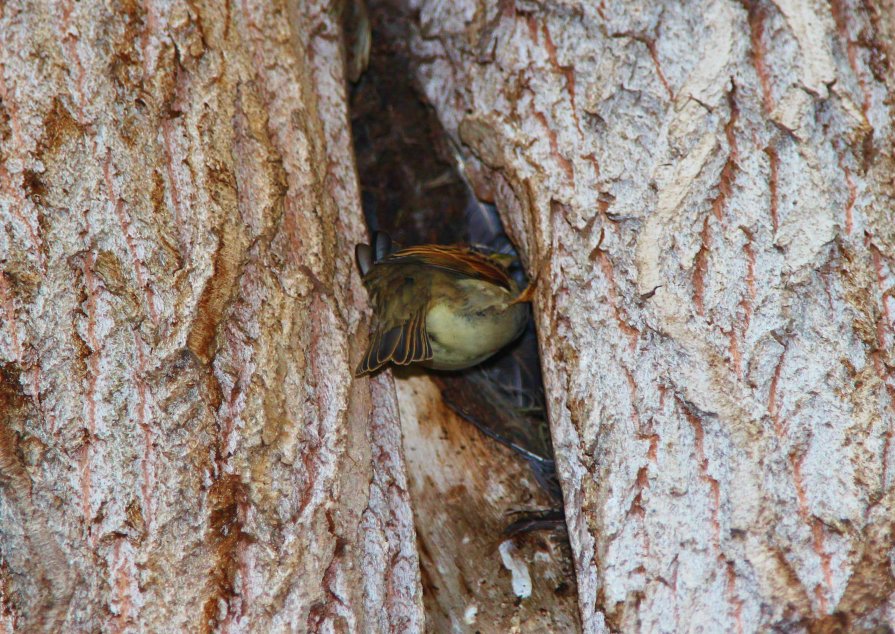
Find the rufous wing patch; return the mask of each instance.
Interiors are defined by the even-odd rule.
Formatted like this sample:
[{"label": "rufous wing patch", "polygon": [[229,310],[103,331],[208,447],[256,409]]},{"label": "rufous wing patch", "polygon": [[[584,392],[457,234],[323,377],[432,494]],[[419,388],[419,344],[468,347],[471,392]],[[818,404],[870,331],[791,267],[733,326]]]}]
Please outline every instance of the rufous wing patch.
[{"label": "rufous wing patch", "polygon": [[364,357],[356,369],[355,377],[374,372],[390,361],[398,365],[408,365],[415,362],[433,359],[433,354],[426,329],[425,320],[425,310],[419,310],[406,322],[383,333],[376,333],[371,340]]},{"label": "rufous wing patch", "polygon": [[400,250],[387,256],[383,261],[391,263],[406,262],[416,262],[458,274],[467,277],[486,280],[510,290],[512,285],[508,274],[501,266],[491,259],[471,249],[447,246],[433,245],[421,245]]}]

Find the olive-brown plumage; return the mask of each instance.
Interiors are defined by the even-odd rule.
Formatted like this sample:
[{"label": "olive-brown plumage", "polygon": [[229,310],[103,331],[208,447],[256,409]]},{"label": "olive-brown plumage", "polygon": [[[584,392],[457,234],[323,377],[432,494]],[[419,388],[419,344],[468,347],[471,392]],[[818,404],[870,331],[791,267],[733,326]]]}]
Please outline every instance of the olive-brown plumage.
[{"label": "olive-brown plumage", "polygon": [[421,245],[390,253],[390,240],[386,234],[376,233],[373,246],[360,244],[356,248],[357,261],[372,301],[374,313],[368,350],[356,370],[357,376],[373,372],[389,362],[399,365],[419,363],[435,369],[455,370],[470,367],[484,361],[520,335],[526,324],[528,312],[523,303],[530,300],[528,290],[522,294],[501,263],[502,256],[490,256],[463,246]]}]

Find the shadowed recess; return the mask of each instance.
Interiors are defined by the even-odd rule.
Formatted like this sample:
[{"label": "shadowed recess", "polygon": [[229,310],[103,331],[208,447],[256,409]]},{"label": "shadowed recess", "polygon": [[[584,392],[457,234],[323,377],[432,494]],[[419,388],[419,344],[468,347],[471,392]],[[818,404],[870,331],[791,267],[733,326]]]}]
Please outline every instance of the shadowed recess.
[{"label": "shadowed recess", "polygon": [[[579,629],[575,589],[562,509],[562,493],[556,478],[534,327],[531,321],[522,338],[481,366],[461,372],[426,372],[417,368],[394,368],[400,389],[415,391],[421,380],[430,380],[441,394],[442,406],[416,408],[420,437],[414,436],[402,419],[420,552],[427,618],[432,628],[465,620],[471,626],[493,616],[495,625],[514,614],[532,626]],[[521,288],[527,281],[513,245],[508,241],[493,201],[478,200],[461,172],[464,150],[447,136],[436,115],[413,86],[414,71],[407,47],[408,16],[389,2],[373,2],[368,6],[372,35],[369,67],[350,88],[352,128],[365,217],[369,230],[388,232],[398,249],[426,243],[473,245],[485,251],[506,254],[515,260],[510,271]],[[523,599],[512,594],[517,572],[512,572],[514,558],[524,560],[535,575],[540,569],[531,562],[549,552],[551,570],[532,582],[550,587]],[[503,508],[496,508],[484,491],[471,490],[467,483],[452,480],[452,473],[476,470],[485,489],[497,486],[506,475],[512,489]],[[430,466],[429,473],[416,472],[412,455],[430,452],[453,462]],[[357,41],[358,25],[347,23],[349,65],[353,64],[351,43]],[[415,447],[415,443],[435,436],[438,447]],[[454,429],[453,418],[464,420],[466,429]],[[457,569],[446,573],[437,568],[446,562]],[[430,469],[442,471],[434,479],[445,479],[436,486]],[[478,547],[482,548],[484,560],[475,561]],[[448,488],[447,500],[439,486]]]}]

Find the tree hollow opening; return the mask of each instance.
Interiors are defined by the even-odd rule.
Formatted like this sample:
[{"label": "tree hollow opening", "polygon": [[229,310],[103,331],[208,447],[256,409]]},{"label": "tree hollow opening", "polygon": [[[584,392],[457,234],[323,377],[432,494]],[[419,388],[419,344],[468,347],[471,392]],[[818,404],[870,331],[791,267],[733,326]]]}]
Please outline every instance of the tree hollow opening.
[{"label": "tree hollow opening", "polygon": [[[427,621],[432,631],[476,631],[481,623],[505,632],[516,622],[526,631],[580,631],[575,584],[545,406],[534,320],[522,337],[483,365],[461,372],[432,372],[416,369],[394,369],[420,557]],[[415,87],[415,65],[410,33],[418,16],[398,2],[373,1],[364,13],[354,2],[344,13],[349,76],[364,38],[365,19],[369,22],[371,41],[369,65],[349,87],[353,137],[365,218],[370,231],[386,231],[400,247],[426,243],[465,244],[516,256],[492,200],[477,198],[465,169],[464,149],[444,131],[435,113]],[[511,271],[523,288],[527,279],[517,259]]]}]

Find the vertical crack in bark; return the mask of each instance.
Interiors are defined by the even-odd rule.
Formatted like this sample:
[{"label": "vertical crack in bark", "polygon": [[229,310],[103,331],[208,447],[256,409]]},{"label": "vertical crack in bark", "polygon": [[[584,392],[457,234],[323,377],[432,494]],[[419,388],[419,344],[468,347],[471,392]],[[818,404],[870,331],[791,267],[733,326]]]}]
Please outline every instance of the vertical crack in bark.
[{"label": "vertical crack in bark", "polygon": [[658,35],[651,36],[643,33],[638,33],[631,31],[625,31],[612,35],[615,37],[629,37],[634,40],[643,44],[647,49],[659,80],[668,96],[669,100],[674,101],[674,93],[662,69],[658,54],[657,43]]},{"label": "vertical crack in bark", "polygon": [[[726,560],[723,549],[722,542],[720,519],[720,482],[709,474],[709,465],[704,446],[705,432],[698,413],[695,412],[677,397],[677,404],[692,428],[694,433],[694,444],[697,464],[701,479],[707,484],[710,494],[709,507],[711,511],[711,544],[718,563],[723,566],[723,573],[726,580],[728,572]],[[737,610],[735,606],[729,593],[728,597],[732,611]]]},{"label": "vertical crack in bark", "polygon": [[711,246],[711,237],[710,218],[707,214],[703,221],[703,226],[700,235],[700,246],[694,261],[692,281],[694,292],[693,299],[697,314],[704,317],[705,315],[704,299],[705,291],[705,277],[708,271],[708,262]]},{"label": "vertical crack in bark", "polygon": [[149,404],[147,394],[148,390],[146,382],[147,370],[145,344],[136,328],[133,333],[136,356],[136,361],[133,372],[132,379],[136,387],[138,396],[137,413],[137,423],[143,434],[143,442],[141,462],[141,477],[142,516],[145,524],[142,532],[152,532],[154,525],[154,507],[155,503],[154,494],[155,483],[154,454],[153,448],[154,444],[153,421],[148,414]]},{"label": "vertical crack in bark", "polygon": [[[575,70],[574,65],[561,65],[558,60],[556,47],[552,39],[549,29],[548,22],[544,21],[542,25],[544,36],[545,49],[553,69],[564,77],[566,81],[566,89],[570,98],[571,114],[574,119],[579,132],[581,132],[580,122],[576,105],[575,82]],[[534,31],[533,39],[537,42],[537,30]]]},{"label": "vertical crack in bark", "polygon": [[117,610],[117,614],[112,617],[118,631],[122,631],[129,626],[134,627],[135,623],[132,614],[135,608],[133,596],[138,589],[138,581],[136,577],[137,567],[133,557],[134,549],[125,537],[120,536],[115,539],[110,566],[111,595],[110,606]]},{"label": "vertical crack in bark", "polygon": [[857,52],[858,44],[850,35],[849,7],[846,6],[845,0],[830,0],[830,10],[839,36],[845,44],[849,66],[859,86],[862,96],[862,104],[861,108],[864,120],[868,121],[867,117],[871,104],[871,95],[864,74],[857,61]]},{"label": "vertical crack in bark", "polygon": [[536,105],[532,101],[531,106],[533,114],[545,130],[547,135],[552,155],[559,164],[567,179],[573,184],[575,180],[574,169],[573,163],[559,151],[556,132],[551,128],[545,114],[535,109]]},{"label": "vertical crack in bark", "polygon": [[734,561],[725,560],[726,578],[726,590],[727,598],[733,612],[732,616],[736,626],[736,630],[737,634],[743,634],[744,630],[743,614],[744,601],[737,596],[736,586],[737,576],[735,570]]},{"label": "vertical crack in bark", "polygon": [[[820,562],[826,587],[818,583],[813,590],[820,614],[826,614],[828,610],[828,596],[834,589],[830,564],[831,557],[825,549],[823,526],[820,519],[812,516],[808,503],[804,480],[801,470],[805,455],[794,448],[787,454],[793,486],[796,496],[799,518],[811,533],[813,549]],[[773,423],[776,436],[782,445],[788,438],[788,431],[778,403],[778,387],[788,347],[788,342],[783,341],[783,350],[777,363],[770,383],[767,407],[768,413]]]},{"label": "vertical crack in bark", "polygon": [[[737,175],[738,150],[735,129],[739,113],[736,98],[736,85],[734,82],[727,96],[729,115],[724,127],[725,135],[728,147],[728,156],[721,170],[717,186],[719,193],[711,200],[711,210],[718,224],[723,223],[725,213]],[[694,301],[699,316],[705,316],[704,296],[705,292],[705,279],[708,269],[712,238],[712,231],[709,216],[703,222],[701,237],[701,245],[695,259],[693,275]],[[739,354],[735,347],[735,338],[733,342],[732,358],[736,367]]]},{"label": "vertical crack in bark", "polygon": [[769,178],[768,182],[770,201],[769,209],[774,237],[777,234],[779,227],[778,207],[779,203],[778,191],[779,183],[778,170],[779,172],[779,156],[776,147],[772,145],[768,145],[764,150],[769,160]]},{"label": "vertical crack in bark", "polygon": [[[112,153],[110,148],[106,148],[106,154],[103,163],[103,173],[108,200],[118,221],[125,244],[132,261],[133,269],[138,286],[144,294],[147,310],[154,325],[159,326],[159,317],[155,304],[154,292],[144,273],[144,266],[137,253],[136,246],[130,228],[130,222],[125,207],[125,202],[116,192],[112,172]],[[98,140],[95,140],[95,147],[98,146]]]},{"label": "vertical crack in bark", "polygon": [[217,352],[219,336],[229,307],[234,300],[234,296],[246,265],[247,239],[242,228],[235,219],[226,219],[219,231],[218,243],[212,257],[211,275],[206,281],[196,304],[196,312],[186,338],[187,347],[206,364],[211,364]]},{"label": "vertical crack in bark", "polygon": [[339,595],[337,586],[339,581],[340,570],[348,545],[347,541],[337,533],[335,522],[330,511],[326,511],[326,518],[330,533],[335,539],[333,551],[323,575],[322,584],[326,599],[312,605],[308,613],[306,624],[309,632],[329,632],[331,627],[336,631],[350,631],[356,628],[356,624],[352,623],[346,616],[349,612],[345,599]]},{"label": "vertical crack in bark", "polygon": [[853,216],[853,212],[857,196],[857,187],[852,176],[851,172],[846,164],[844,155],[840,152],[839,157],[839,166],[842,170],[846,182],[848,193],[848,197],[845,208],[845,232],[846,236],[850,236],[852,232],[854,223]]},{"label": "vertical crack in bark", "polygon": [[224,474],[216,479],[207,493],[206,504],[209,511],[209,518],[206,540],[215,562],[209,567],[208,592],[202,610],[202,619],[199,625],[202,631],[210,632],[226,628],[233,620],[245,614],[247,596],[236,585],[239,575],[246,582],[242,561],[243,550],[249,539],[243,530],[248,504],[248,491],[237,474]]},{"label": "vertical crack in bark", "polygon": [[602,250],[598,245],[590,254],[591,262],[595,257],[599,263],[604,276],[606,280],[607,288],[608,300],[619,328],[622,332],[629,340],[629,350],[633,353],[636,349],[641,336],[641,333],[639,329],[631,325],[621,311],[619,304],[618,292],[612,263],[606,251]]},{"label": "vertical crack in bark", "polygon": [[674,100],[674,94],[661,67],[656,43],[655,39],[650,38],[645,41],[648,51],[656,69],[659,79],[668,94],[669,100]]},{"label": "vertical crack in bark", "polygon": [[91,498],[92,493],[91,476],[91,449],[95,441],[97,429],[97,386],[100,375],[101,346],[96,335],[97,313],[97,292],[96,281],[93,271],[96,259],[95,251],[91,249],[83,258],[82,271],[86,292],[87,323],[86,328],[86,342],[90,349],[88,366],[89,370],[88,386],[85,396],[85,408],[86,426],[81,459],[81,503],[87,536],[92,546],[95,546],[95,536],[92,529],[93,513]]},{"label": "vertical crack in bark", "polygon": [[178,238],[179,255],[184,258],[188,256],[191,250],[190,246],[186,240],[186,233],[184,225],[184,220],[187,216],[182,207],[180,188],[174,167],[175,155],[175,148],[172,136],[172,119],[164,117],[161,123],[161,128],[163,139],[166,172],[169,192],[171,199],[171,209]]},{"label": "vertical crack in bark", "polygon": [[773,93],[772,79],[766,63],[767,53],[764,38],[765,21],[767,17],[767,10],[762,0],[741,0],[746,9],[751,39],[751,60],[757,75],[763,98],[763,109],[765,114],[770,114],[774,109],[775,105]]},{"label": "vertical crack in bark", "polygon": [[753,313],[756,295],[755,272],[756,257],[753,245],[753,233],[744,227],[739,227],[746,239],[743,245],[743,251],[746,261],[746,272],[744,281],[746,289],[737,305],[742,312],[742,320],[734,323],[731,328],[731,355],[733,359],[733,368],[738,378],[742,380],[744,376],[741,347],[745,348]]},{"label": "vertical crack in bark", "polygon": [[788,345],[787,341],[782,342],[783,349],[777,362],[770,382],[767,405],[767,410],[772,421],[777,438],[782,440],[786,434],[786,429],[780,415],[778,402],[778,386],[785,357]]},{"label": "vertical crack in bark", "polygon": [[[627,514],[637,517],[641,524],[641,532],[644,548],[644,558],[648,560],[651,552],[649,530],[646,518],[646,511],[643,505],[643,491],[649,488],[648,471],[649,471],[650,453],[653,449],[652,441],[647,450],[646,463],[638,469],[634,486],[636,493]],[[625,377],[629,390],[629,398],[634,430],[634,436],[638,438],[645,438],[637,405],[638,400],[637,385],[634,376],[628,368],[623,366]],[[646,571],[641,565],[633,572],[642,573]]]},{"label": "vertical crack in bark", "polygon": [[885,433],[882,454],[881,487],[885,491],[889,477],[889,455],[892,445],[892,440],[895,435],[895,387],[892,381],[892,373],[883,352],[891,349],[887,335],[887,330],[892,330],[895,337],[895,323],[890,312],[887,299],[892,295],[892,289],[885,290],[886,277],[883,267],[884,256],[879,247],[874,244],[872,235],[867,235],[865,241],[870,251],[879,295],[880,313],[876,325],[876,338],[878,349],[871,353],[872,361],[877,374],[888,395],[888,406],[892,414],[889,419]]},{"label": "vertical crack in bark", "polygon": [[736,137],[736,127],[739,116],[739,109],[736,99],[737,85],[732,81],[730,90],[727,94],[727,100],[729,115],[724,127],[724,132],[728,147],[728,156],[721,171],[718,184],[718,194],[712,201],[712,211],[718,221],[722,221],[737,177],[739,152]]},{"label": "vertical crack in bark", "polygon": [[833,589],[833,585],[830,554],[826,550],[824,544],[825,539],[823,526],[819,518],[812,516],[808,504],[804,481],[801,470],[805,455],[794,451],[789,454],[789,458],[798,505],[798,512],[801,520],[811,530],[812,542],[815,553],[820,560],[823,573],[823,580],[825,584],[819,583],[814,587],[814,592],[818,605],[819,614],[826,614],[828,610],[828,597]]},{"label": "vertical crack in bark", "polygon": [[78,37],[78,30],[70,21],[76,5],[75,0],[64,0],[61,6],[62,27],[61,32],[66,34],[62,40],[70,59],[76,70],[75,85],[77,93],[74,100],[77,109],[78,121],[83,126],[89,125],[84,109],[86,101],[85,80],[86,72],[77,49]]}]

